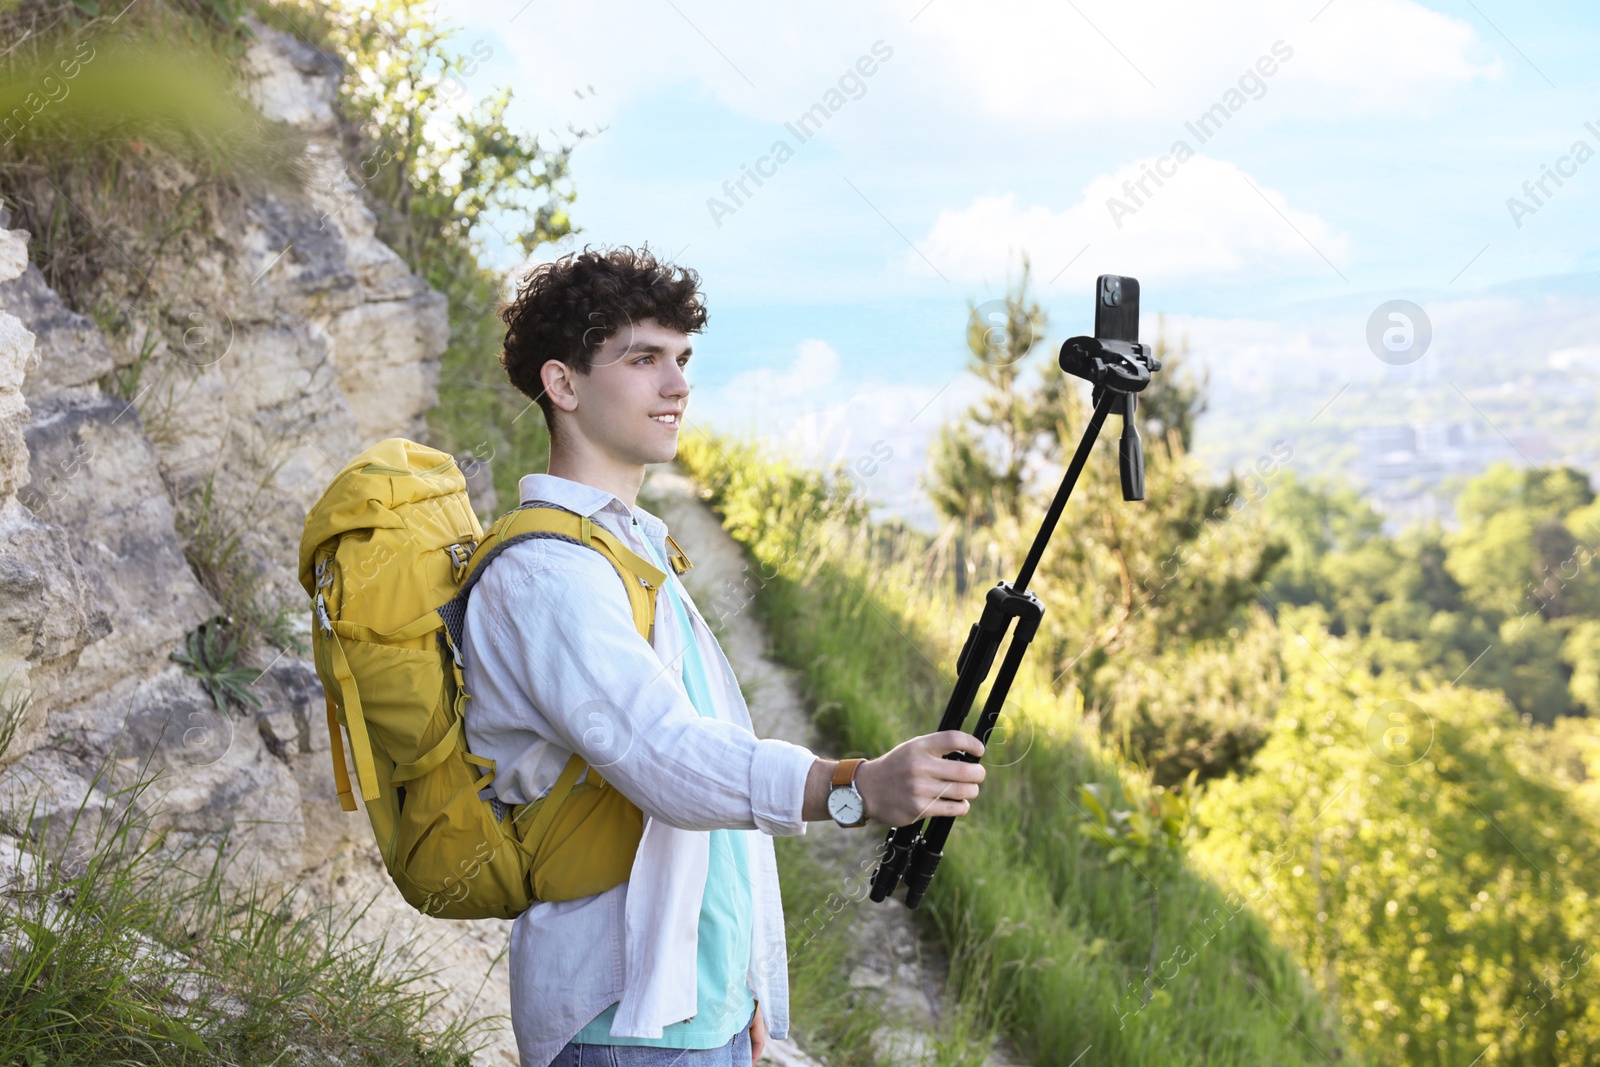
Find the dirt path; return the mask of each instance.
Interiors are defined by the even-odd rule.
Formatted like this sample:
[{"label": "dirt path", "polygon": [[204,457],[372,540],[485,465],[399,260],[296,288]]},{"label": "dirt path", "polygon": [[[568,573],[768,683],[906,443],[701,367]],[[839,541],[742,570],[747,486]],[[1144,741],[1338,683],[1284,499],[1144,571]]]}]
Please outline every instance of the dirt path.
[{"label": "dirt path", "polygon": [[[815,740],[798,673],[769,659],[766,631],[753,612],[733,610],[750,599],[747,590],[755,588],[742,547],[728,535],[711,509],[699,498],[692,482],[674,467],[652,467],[641,493],[641,504],[663,519],[694,565],[683,579],[701,612],[716,626],[717,615],[727,613],[718,637],[740,681],[757,735],[782,738],[826,753],[828,747]],[[938,945],[921,936],[906,909],[898,903],[874,904],[864,899],[845,904],[838,917],[850,923],[849,940],[858,947],[850,961],[849,984],[874,999],[886,1022],[873,1039],[879,1059],[898,1066],[932,1063],[931,1039],[942,1015],[947,961]],[[860,871],[870,874],[874,850],[881,838],[880,828],[847,832],[830,823],[812,823],[807,830],[817,854],[844,878]],[[774,1043],[764,1062],[797,1067],[821,1063],[798,1051],[794,1042]],[[994,1067],[1016,1062],[998,1050],[988,1061]]]}]

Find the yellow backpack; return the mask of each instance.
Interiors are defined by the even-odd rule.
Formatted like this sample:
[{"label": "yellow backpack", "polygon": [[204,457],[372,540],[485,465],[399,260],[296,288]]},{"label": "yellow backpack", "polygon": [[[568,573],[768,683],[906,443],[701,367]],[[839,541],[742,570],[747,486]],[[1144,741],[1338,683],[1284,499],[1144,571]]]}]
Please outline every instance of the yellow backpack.
[{"label": "yellow backpack", "polygon": [[[450,455],[400,438],[381,441],[348,463],[307,516],[299,557],[301,583],[313,601],[313,660],[326,691],[334,776],[343,810],[356,810],[339,724],[347,728],[356,777],[386,867],[405,899],[422,912],[442,918],[512,918],[537,901],[573,899],[603,891],[627,879],[642,831],[642,812],[575,753],[546,797],[509,808],[479,796],[494,780],[494,762],[467,751],[463,722],[466,704],[461,655],[462,625],[471,588],[502,549],[531,537],[559,537],[595,548],[614,566],[627,591],[636,629],[649,640],[658,590],[666,575],[587,517],[549,506],[519,506],[483,531],[468,500],[465,479]],[[673,570],[682,574],[691,564],[669,537]]]}]

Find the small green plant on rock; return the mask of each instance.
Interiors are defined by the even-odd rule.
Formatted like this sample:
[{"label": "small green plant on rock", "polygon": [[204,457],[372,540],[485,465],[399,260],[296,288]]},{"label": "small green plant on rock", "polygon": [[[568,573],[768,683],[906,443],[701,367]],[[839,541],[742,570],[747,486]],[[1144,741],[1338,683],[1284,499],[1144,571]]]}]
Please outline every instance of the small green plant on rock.
[{"label": "small green plant on rock", "polygon": [[187,672],[198,679],[210,695],[219,714],[226,714],[230,703],[257,709],[261,707],[260,699],[250,688],[263,672],[252,668],[235,667],[234,663],[239,651],[239,640],[229,627],[228,620],[217,617],[203,623],[188,635],[184,649],[171,654],[170,658],[184,666]]}]

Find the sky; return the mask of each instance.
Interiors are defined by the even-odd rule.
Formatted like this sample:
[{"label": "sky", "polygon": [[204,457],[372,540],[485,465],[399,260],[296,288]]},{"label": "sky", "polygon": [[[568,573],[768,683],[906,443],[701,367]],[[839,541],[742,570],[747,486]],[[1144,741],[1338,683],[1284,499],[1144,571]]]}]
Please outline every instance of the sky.
[{"label": "sky", "polygon": [[[1319,387],[1338,405],[1338,381],[1415,383],[1420,360],[1447,403],[1452,359],[1502,350],[1523,364],[1600,365],[1600,341],[1582,327],[1600,321],[1600,6],[1568,2],[1516,5],[1503,0],[1243,0],[1233,3],[1096,1],[775,5],[686,0],[562,4],[540,0],[454,0],[442,11],[482,62],[464,84],[473,96],[510,84],[515,124],[557,142],[590,129],[572,155],[577,238],[535,256],[545,260],[579,245],[645,244],[700,273],[710,309],[708,330],[695,343],[687,427],[758,436],[811,463],[893,453],[868,490],[889,510],[926,519],[916,484],[932,434],[977,396],[977,380],[963,373],[968,307],[999,299],[1029,259],[1032,291],[1050,314],[1046,340],[1030,359],[1046,362],[1067,336],[1091,332],[1094,276],[1111,272],[1141,279],[1146,340],[1158,327],[1186,338],[1222,396],[1252,396],[1251,405],[1220,404],[1202,425],[1202,440],[1265,449],[1261,435],[1319,416]],[[1429,338],[1413,359],[1387,357],[1368,325],[1397,299],[1421,309],[1404,324]],[[1562,336],[1529,327],[1552,316],[1574,325]],[[1278,395],[1286,406],[1269,421],[1250,412]],[[1489,419],[1461,388],[1461,418]]]}]

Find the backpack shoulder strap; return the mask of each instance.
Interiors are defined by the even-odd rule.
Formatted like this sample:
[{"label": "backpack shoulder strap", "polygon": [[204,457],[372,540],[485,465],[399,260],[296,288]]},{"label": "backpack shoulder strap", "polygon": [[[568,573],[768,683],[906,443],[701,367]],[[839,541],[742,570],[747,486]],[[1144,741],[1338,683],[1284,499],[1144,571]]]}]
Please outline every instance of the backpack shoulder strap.
[{"label": "backpack shoulder strap", "polygon": [[[666,573],[622,544],[618,538],[589,518],[551,504],[525,504],[500,517],[486,530],[468,562],[459,594],[439,612],[445,621],[448,639],[459,650],[467,598],[492,561],[510,545],[535,537],[558,538],[593,548],[610,562],[623,582],[638,633],[649,642],[654,624],[658,592],[666,579]],[[523,845],[531,857],[577,778],[589,768],[580,755],[574,752],[554,785],[544,798],[534,822],[523,834]],[[669,563],[679,575],[693,565],[670,537]],[[533,808],[527,804],[515,818],[520,818]]]},{"label": "backpack shoulder strap", "polygon": [[621,579],[628,597],[636,629],[648,641],[655,620],[656,594],[666,578],[666,573],[630,550],[616,537],[586,516],[547,505],[524,505],[502,516],[491,525],[473,553],[457,601],[464,606],[466,598],[489,564],[505,549],[516,543],[535,537],[552,537],[573,542],[595,549],[611,563]]}]

